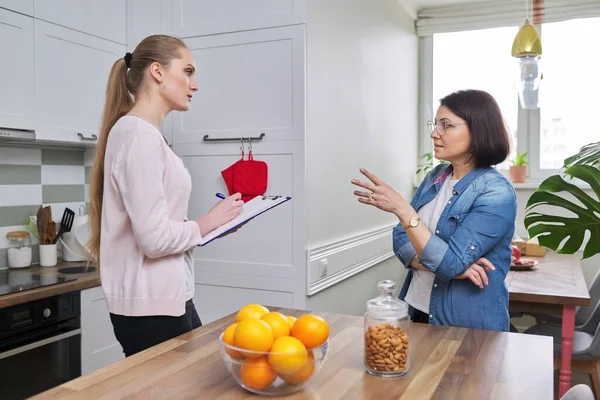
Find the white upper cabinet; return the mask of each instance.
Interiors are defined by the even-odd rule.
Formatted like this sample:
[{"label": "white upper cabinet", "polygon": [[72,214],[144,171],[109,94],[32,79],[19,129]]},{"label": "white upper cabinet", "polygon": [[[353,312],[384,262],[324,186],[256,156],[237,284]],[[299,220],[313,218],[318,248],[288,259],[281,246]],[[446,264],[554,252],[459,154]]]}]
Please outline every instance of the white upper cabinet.
[{"label": "white upper cabinet", "polygon": [[34,84],[33,80],[34,72],[34,23],[32,18],[0,8],[0,52],[3,60],[0,64],[0,127],[22,129],[33,129],[34,121]]},{"label": "white upper cabinet", "polygon": [[171,20],[171,10],[170,1],[166,0],[127,0],[127,44],[129,49],[133,50],[138,43],[143,39],[148,36],[156,34],[170,34],[171,30],[170,26]]},{"label": "white upper cabinet", "polygon": [[174,35],[181,37],[191,37],[211,34],[255,29],[305,23],[306,19],[306,0],[218,0],[172,0],[172,31]]},{"label": "white upper cabinet", "polygon": [[29,16],[33,16],[34,6],[34,0],[0,0],[0,8],[5,8],[9,10],[15,11]]},{"label": "white upper cabinet", "polygon": [[36,134],[39,139],[57,141],[90,143],[96,141],[99,130],[104,103],[106,86],[110,70],[114,62],[125,54],[125,45],[119,44],[41,21],[35,19],[35,104]]},{"label": "white upper cabinet", "polygon": [[35,0],[34,9],[35,18],[39,19],[86,33],[119,43],[126,44],[126,3],[122,0],[103,0],[99,1],[79,0]]},{"label": "white upper cabinet", "polygon": [[265,133],[264,141],[276,141],[303,140],[305,127],[305,60],[304,56],[305,38],[304,25],[292,26],[210,36],[185,40],[194,57],[197,69],[196,77],[200,90],[195,94],[189,111],[173,113],[173,143],[202,143],[205,134],[210,138],[257,137]]}]

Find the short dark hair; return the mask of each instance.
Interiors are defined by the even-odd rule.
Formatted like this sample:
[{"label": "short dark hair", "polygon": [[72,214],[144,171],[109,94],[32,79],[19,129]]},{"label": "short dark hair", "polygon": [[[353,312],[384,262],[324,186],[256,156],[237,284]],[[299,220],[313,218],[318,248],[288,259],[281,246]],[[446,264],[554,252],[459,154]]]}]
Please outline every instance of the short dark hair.
[{"label": "short dark hair", "polygon": [[469,89],[453,92],[440,100],[441,106],[445,106],[456,115],[466,121],[471,133],[470,161],[477,167],[488,167],[502,163],[509,156],[511,139],[499,106],[493,97],[485,91]]}]

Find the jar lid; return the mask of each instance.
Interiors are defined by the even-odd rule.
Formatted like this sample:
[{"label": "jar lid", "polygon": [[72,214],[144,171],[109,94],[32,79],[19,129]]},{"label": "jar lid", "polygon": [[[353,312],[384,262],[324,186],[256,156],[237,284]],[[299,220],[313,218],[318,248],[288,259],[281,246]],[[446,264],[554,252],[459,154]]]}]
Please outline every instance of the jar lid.
[{"label": "jar lid", "polygon": [[394,292],[397,287],[396,282],[389,280],[385,280],[378,283],[378,288],[381,293],[377,298],[372,299],[367,302],[367,311],[373,314],[378,314],[385,317],[398,316],[403,317],[408,315],[408,304],[400,300],[394,296]]}]

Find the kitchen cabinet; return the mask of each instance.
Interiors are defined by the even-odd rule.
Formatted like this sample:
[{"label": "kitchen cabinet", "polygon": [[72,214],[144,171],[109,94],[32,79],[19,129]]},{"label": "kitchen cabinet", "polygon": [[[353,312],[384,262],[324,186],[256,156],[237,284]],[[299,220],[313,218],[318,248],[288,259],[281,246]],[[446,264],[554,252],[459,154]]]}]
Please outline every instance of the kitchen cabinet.
[{"label": "kitchen cabinet", "polygon": [[171,5],[169,0],[127,0],[127,43],[129,51],[133,51],[136,45],[144,38],[151,35],[160,34],[171,34]]},{"label": "kitchen cabinet", "polygon": [[110,70],[114,62],[125,54],[125,45],[119,44],[36,19],[35,24],[35,107],[36,133],[38,139],[50,141],[93,144],[97,141],[105,98],[106,86]]},{"label": "kitchen cabinet", "polygon": [[104,294],[101,287],[100,286],[87,289],[81,291],[81,320],[82,338],[81,342],[82,374],[86,374],[115,362],[125,357],[121,346],[115,337]]},{"label": "kitchen cabinet", "polygon": [[304,23],[306,19],[306,0],[221,0],[217,2],[212,0],[171,0],[172,31],[174,35],[186,38],[228,32],[232,32]]},{"label": "kitchen cabinet", "polygon": [[115,42],[122,44],[126,44],[126,3],[120,0],[85,1],[77,0],[35,0],[34,7],[34,14],[35,18]]},{"label": "kitchen cabinet", "polygon": [[0,63],[0,127],[20,129],[33,129],[34,121],[34,22],[32,18],[0,8],[0,52],[4,61]]},{"label": "kitchen cabinet", "polygon": [[[196,286],[195,303],[203,323],[208,323],[240,307],[245,303],[262,301],[266,304],[287,306],[304,304],[306,287],[304,184],[304,141],[278,141],[252,144],[255,159],[267,162],[269,170],[268,183],[268,194],[292,195],[293,200],[273,209],[245,225],[234,234],[215,241],[204,247],[194,249],[195,281]],[[175,144],[173,149],[182,159],[192,177],[192,192],[189,204],[188,218],[196,218],[207,212],[217,201],[214,192],[228,193],[219,172],[240,159],[239,145],[223,143],[199,144]]]},{"label": "kitchen cabinet", "polygon": [[243,137],[258,137],[264,132],[264,142],[298,140],[304,140],[305,114],[305,25],[282,27],[185,39],[201,72],[196,75],[200,91],[194,96],[190,111],[183,113],[173,113],[173,140],[174,144],[202,143],[205,134],[212,138]]},{"label": "kitchen cabinet", "polygon": [[34,0],[0,0],[0,8],[4,8],[8,10],[14,11],[28,16],[33,16],[34,6]]}]

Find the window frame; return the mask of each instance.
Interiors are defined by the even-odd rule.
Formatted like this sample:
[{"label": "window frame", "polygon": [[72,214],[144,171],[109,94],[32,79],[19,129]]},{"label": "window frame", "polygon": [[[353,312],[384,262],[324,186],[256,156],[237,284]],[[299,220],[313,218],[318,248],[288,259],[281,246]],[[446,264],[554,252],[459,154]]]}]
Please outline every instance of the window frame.
[{"label": "window frame", "polygon": [[[517,151],[521,153],[528,152],[528,175],[525,183],[514,185],[521,188],[537,188],[542,181],[552,175],[558,174],[560,169],[540,169],[540,149],[541,123],[540,109],[526,110],[522,108],[518,100],[517,146]],[[433,35],[419,37],[419,63],[420,67],[419,84],[419,153],[418,160],[425,153],[431,152],[429,133],[426,122],[428,118],[427,104],[434,104],[433,93]],[[543,42],[541,25],[535,25]],[[498,169],[498,171],[508,176],[508,169]],[[510,49],[505,49],[508,55]]]}]

